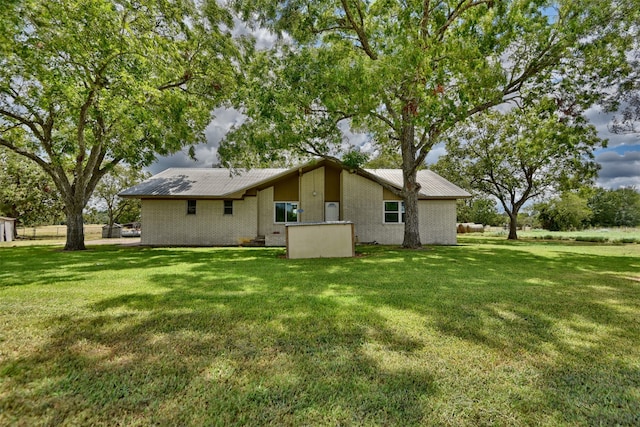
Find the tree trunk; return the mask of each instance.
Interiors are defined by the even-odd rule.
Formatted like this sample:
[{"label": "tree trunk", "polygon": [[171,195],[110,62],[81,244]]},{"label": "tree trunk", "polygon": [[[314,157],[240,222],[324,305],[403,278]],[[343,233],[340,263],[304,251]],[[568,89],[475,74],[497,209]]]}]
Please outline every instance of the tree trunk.
[{"label": "tree trunk", "polygon": [[421,247],[419,231],[418,196],[420,187],[417,181],[416,157],[414,141],[414,135],[415,129],[414,125],[405,120],[405,125],[403,126],[401,138],[402,163],[403,177],[403,191],[402,191],[405,208],[405,215],[404,238],[402,246],[409,249],[416,249]]},{"label": "tree trunk", "polygon": [[[405,248],[416,249],[421,247],[419,231],[418,195],[418,191],[415,189],[417,184],[415,181],[415,173],[413,182],[405,183],[406,192],[404,197],[405,213],[405,221],[403,247]],[[413,188],[415,190],[409,190],[409,188]]]},{"label": "tree trunk", "polygon": [[107,234],[107,238],[111,238],[113,237],[112,235],[114,223],[115,221],[112,209],[109,209],[108,227]]},{"label": "tree trunk", "polygon": [[508,213],[510,219],[509,230],[508,240],[516,240],[518,239],[517,234],[517,212],[515,213]]},{"label": "tree trunk", "polygon": [[67,207],[66,211],[67,229],[67,236],[64,250],[69,251],[85,250],[84,235],[83,206],[80,204],[74,204]]}]

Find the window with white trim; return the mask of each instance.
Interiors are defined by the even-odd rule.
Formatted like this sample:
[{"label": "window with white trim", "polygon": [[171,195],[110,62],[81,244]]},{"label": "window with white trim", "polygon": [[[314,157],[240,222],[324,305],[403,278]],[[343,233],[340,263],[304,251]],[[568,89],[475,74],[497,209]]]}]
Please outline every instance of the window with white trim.
[{"label": "window with white trim", "polygon": [[298,202],[275,202],[275,223],[298,222]]},{"label": "window with white trim", "polygon": [[190,215],[195,215],[196,213],[196,200],[187,200],[187,214]]},{"label": "window with white trim", "polygon": [[233,201],[231,200],[224,200],[224,215],[233,215]]},{"label": "window with white trim", "polygon": [[403,201],[384,201],[384,223],[405,223],[405,209]]}]

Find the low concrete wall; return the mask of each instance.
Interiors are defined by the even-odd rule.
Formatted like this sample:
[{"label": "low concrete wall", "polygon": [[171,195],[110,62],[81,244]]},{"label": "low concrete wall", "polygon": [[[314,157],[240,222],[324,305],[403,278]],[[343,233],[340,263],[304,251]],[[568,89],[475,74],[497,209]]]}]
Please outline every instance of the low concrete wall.
[{"label": "low concrete wall", "polygon": [[307,223],[287,224],[286,228],[287,250],[287,257],[292,259],[307,258],[353,257],[355,254],[355,244],[354,225],[350,222],[319,222],[317,223]]}]

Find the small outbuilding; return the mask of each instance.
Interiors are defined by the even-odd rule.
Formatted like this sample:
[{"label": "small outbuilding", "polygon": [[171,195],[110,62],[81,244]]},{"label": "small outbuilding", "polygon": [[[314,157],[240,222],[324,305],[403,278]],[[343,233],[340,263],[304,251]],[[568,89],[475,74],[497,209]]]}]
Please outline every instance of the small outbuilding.
[{"label": "small outbuilding", "polygon": [[0,216],[0,243],[5,241],[10,242],[15,240],[15,224],[16,220],[15,218],[3,217]]},{"label": "small outbuilding", "polygon": [[122,233],[122,227],[120,224],[114,223],[111,227],[111,234],[110,232],[109,234],[110,228],[108,224],[102,227],[102,238],[120,238]]}]

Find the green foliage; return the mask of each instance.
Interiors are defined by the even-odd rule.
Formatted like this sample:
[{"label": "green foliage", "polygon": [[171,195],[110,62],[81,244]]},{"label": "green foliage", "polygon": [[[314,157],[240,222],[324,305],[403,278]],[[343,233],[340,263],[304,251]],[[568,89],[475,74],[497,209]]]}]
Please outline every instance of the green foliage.
[{"label": "green foliage", "polygon": [[64,218],[62,211],[64,206],[52,180],[44,171],[32,162],[10,151],[0,148],[0,215],[17,218],[20,224],[27,226],[50,224],[57,222]]},{"label": "green foliage", "polygon": [[588,200],[573,192],[564,192],[559,198],[555,198],[548,201],[537,204],[534,209],[538,211],[538,218],[543,228],[552,231],[559,231],[580,230],[589,225],[593,213],[588,206]]},{"label": "green foliage", "polygon": [[119,164],[112,168],[107,175],[105,175],[96,187],[93,197],[94,203],[98,206],[106,207],[107,220],[106,223],[111,226],[115,223],[125,223],[139,221],[141,213],[141,201],[138,199],[124,199],[117,196],[120,192],[141,182],[151,175],[141,170],[127,165]]},{"label": "green foliage", "polygon": [[485,225],[498,226],[504,223],[502,216],[498,214],[495,201],[486,197],[476,196],[471,199],[458,200],[457,205],[457,222],[464,222],[481,224]]},{"label": "green foliage", "polygon": [[213,14],[215,21],[205,17],[191,0],[172,2],[157,0],[98,0],[89,2],[76,0],[26,1],[12,2],[3,11],[0,25],[7,30],[0,37],[0,144],[37,163],[53,180],[64,202],[71,231],[67,249],[82,249],[81,214],[99,180],[115,165],[123,161],[138,167],[152,162],[157,154],[169,154],[187,146],[205,141],[204,130],[211,120],[211,110],[234,88],[234,58],[237,52],[230,35],[232,19],[229,14]]},{"label": "green foliage", "polygon": [[551,191],[577,188],[594,179],[597,174],[598,166],[594,159],[593,150],[607,143],[598,138],[594,127],[586,123],[584,119],[566,116],[559,111],[557,103],[553,99],[545,98],[524,108],[515,108],[505,113],[490,111],[477,116],[465,126],[450,134],[447,144],[447,155],[441,158],[434,169],[446,178],[461,183],[470,190],[496,197],[510,217],[512,225],[509,238],[516,238],[514,222],[520,210],[527,201],[544,195]]},{"label": "green foliage", "polygon": [[593,196],[589,199],[588,204],[593,212],[592,223],[595,226],[635,226],[640,225],[640,192],[633,188],[607,189],[597,188]]},{"label": "green foliage", "polygon": [[347,168],[354,169],[363,167],[367,162],[369,158],[368,154],[363,152],[359,150],[354,149],[344,154],[343,159],[342,157],[342,162]]}]

